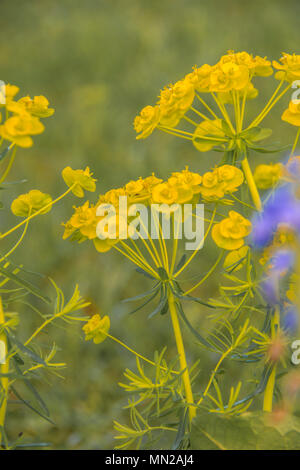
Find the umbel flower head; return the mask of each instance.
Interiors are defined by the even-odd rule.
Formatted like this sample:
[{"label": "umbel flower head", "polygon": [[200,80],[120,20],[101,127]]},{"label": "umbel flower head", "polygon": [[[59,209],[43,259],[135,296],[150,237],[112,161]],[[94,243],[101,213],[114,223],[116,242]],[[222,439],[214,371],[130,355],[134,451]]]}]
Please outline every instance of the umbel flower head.
[{"label": "umbel flower head", "polygon": [[[145,106],[134,121],[134,128],[137,133],[137,139],[145,138],[149,136],[156,127],[166,131],[175,127],[182,119],[191,120],[185,116],[190,109],[194,112],[193,103],[196,96],[201,101],[198,93],[216,93],[222,102],[233,103],[234,99],[232,93],[237,93],[238,99],[242,98],[249,99],[255,98],[258,93],[257,89],[253,86],[252,79],[256,76],[268,77],[274,72],[270,61],[265,58],[258,56],[254,56],[246,52],[233,53],[233,51],[229,51],[214,65],[205,64],[199,67],[195,66],[192,71],[175,83],[167,86],[160,91],[158,102],[153,106]],[[205,132],[210,135],[209,129],[205,129],[205,124],[202,123],[202,128],[198,127],[198,133]],[[218,127],[218,122],[214,122],[213,125]]]},{"label": "umbel flower head", "polygon": [[[222,198],[227,194],[235,192],[244,180],[243,172],[233,165],[224,165],[202,175],[190,171],[188,167],[180,172],[173,172],[167,181],[157,177],[153,174],[147,177],[129,181],[123,187],[112,189],[99,196],[98,202],[94,205],[86,201],[81,207],[74,207],[74,213],[64,225],[65,229],[63,239],[70,237],[73,241],[81,242],[88,239],[93,241],[96,248],[99,252],[109,251],[115,244],[119,243],[119,231],[123,229],[117,225],[115,228],[116,238],[105,237],[102,239],[97,236],[97,225],[105,217],[96,215],[99,205],[111,205],[115,208],[115,212],[118,216],[116,220],[120,221],[119,206],[119,196],[126,196],[128,208],[139,203],[146,205],[155,204],[177,205],[190,204],[196,204],[201,196],[203,200],[215,201]],[[63,177],[70,188],[76,183],[82,185],[82,170],[71,170],[69,167],[63,171]],[[79,190],[88,189],[90,181],[87,187],[79,186]],[[128,217],[127,223],[132,222],[132,217]]]}]

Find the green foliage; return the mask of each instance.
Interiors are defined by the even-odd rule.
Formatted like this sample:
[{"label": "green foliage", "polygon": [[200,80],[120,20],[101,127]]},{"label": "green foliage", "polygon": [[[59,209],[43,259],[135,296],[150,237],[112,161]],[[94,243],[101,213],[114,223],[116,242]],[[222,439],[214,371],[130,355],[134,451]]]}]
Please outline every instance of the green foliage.
[{"label": "green foliage", "polygon": [[205,413],[199,414],[193,424],[191,436],[191,449],[212,450],[287,450],[291,449],[296,450],[300,450],[300,420],[296,417],[291,417],[283,419],[282,423],[276,424],[272,422],[269,414],[261,412],[248,412],[238,416],[228,416]]}]

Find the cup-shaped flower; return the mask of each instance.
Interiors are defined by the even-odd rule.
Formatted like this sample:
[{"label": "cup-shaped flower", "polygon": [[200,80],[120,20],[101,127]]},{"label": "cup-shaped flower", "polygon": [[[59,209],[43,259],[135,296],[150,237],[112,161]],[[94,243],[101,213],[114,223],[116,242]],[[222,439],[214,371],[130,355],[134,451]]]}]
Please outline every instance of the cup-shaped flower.
[{"label": "cup-shaped flower", "polygon": [[92,339],[95,344],[98,344],[102,342],[107,338],[107,334],[110,328],[110,319],[106,314],[103,318],[98,314],[92,316],[89,320],[82,328],[85,334],[85,340],[87,341]]},{"label": "cup-shaped flower", "polygon": [[8,104],[7,109],[12,112],[19,114],[28,113],[35,117],[44,118],[48,117],[53,115],[55,110],[53,108],[49,108],[49,102],[47,98],[41,95],[39,96],[34,96],[33,99],[28,96],[24,97],[20,99],[16,102],[13,101]]},{"label": "cup-shaped flower", "polygon": [[0,126],[0,136],[18,146],[23,147],[30,147],[33,145],[33,141],[30,135],[36,135],[42,133],[44,130],[44,126],[37,117],[31,115],[26,113],[21,115],[15,115],[7,119],[4,124]]},{"label": "cup-shaped flower", "polygon": [[287,122],[295,126],[300,127],[300,100],[293,100],[295,101],[290,101],[288,109],[285,110],[282,115],[282,120]]},{"label": "cup-shaped flower", "polygon": [[27,193],[19,196],[12,202],[11,206],[11,210],[14,215],[23,217],[27,217],[40,210],[40,214],[45,214],[51,210],[52,204],[51,206],[52,200],[51,195],[40,192],[39,190],[32,190]]},{"label": "cup-shaped flower", "polygon": [[256,184],[258,188],[264,190],[269,189],[275,186],[279,180],[282,175],[283,171],[283,165],[279,163],[275,164],[261,164],[256,167],[254,173],[254,179]]},{"label": "cup-shaped flower", "polygon": [[223,220],[215,225],[212,230],[212,237],[216,244],[221,248],[228,250],[236,250],[240,248],[244,245],[244,239],[250,234],[252,225],[251,222],[246,219],[241,215],[234,211],[229,211],[229,217]]},{"label": "cup-shaped flower", "polygon": [[68,187],[72,187],[72,191],[74,195],[81,198],[84,197],[84,190],[92,192],[96,191],[96,186],[95,182],[98,181],[92,177],[93,173],[91,173],[89,167],[84,170],[79,169],[75,170],[68,166],[62,172],[62,176],[64,180]]},{"label": "cup-shaped flower", "polygon": [[160,115],[160,111],[159,106],[150,106],[150,105],[143,108],[138,116],[135,117],[134,124],[134,128],[138,135],[137,135],[136,139],[142,139],[148,137],[158,125]]},{"label": "cup-shaped flower", "polygon": [[278,62],[273,60],[273,67],[279,71],[275,73],[275,78],[279,80],[284,80],[291,83],[296,80],[300,79],[300,55],[283,53],[283,55]]}]

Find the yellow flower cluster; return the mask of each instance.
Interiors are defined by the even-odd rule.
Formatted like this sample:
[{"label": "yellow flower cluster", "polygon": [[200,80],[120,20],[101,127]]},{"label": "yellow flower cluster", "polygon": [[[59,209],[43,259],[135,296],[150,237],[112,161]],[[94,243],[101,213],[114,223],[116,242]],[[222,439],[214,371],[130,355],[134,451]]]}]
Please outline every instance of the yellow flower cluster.
[{"label": "yellow flower cluster", "polygon": [[287,122],[295,126],[300,127],[300,100],[293,100],[295,101],[290,101],[288,109],[285,110],[282,115],[282,120]]},{"label": "yellow flower cluster", "polygon": [[95,314],[88,321],[82,328],[85,334],[85,340],[87,341],[93,339],[94,344],[98,344],[102,342],[107,338],[107,334],[110,328],[110,319],[106,314],[102,319],[99,314]]},{"label": "yellow flower cluster", "polygon": [[279,80],[284,80],[290,83],[296,80],[300,80],[300,55],[283,53],[283,56],[281,57],[279,62],[273,60],[273,67],[279,71],[275,73],[275,78]]},{"label": "yellow flower cluster", "polygon": [[1,88],[1,103],[5,103],[0,106],[5,107],[8,115],[7,119],[0,127],[0,135],[2,138],[11,142],[15,145],[26,148],[33,146],[33,141],[31,136],[41,134],[45,129],[43,124],[41,123],[40,118],[45,118],[50,116],[54,113],[54,109],[49,108],[49,101],[43,96],[36,96],[32,99],[28,96],[22,98],[17,101],[13,101],[15,96],[19,91],[19,88],[13,85],[7,84]]},{"label": "yellow flower cluster", "polygon": [[223,220],[215,225],[212,230],[212,237],[215,242],[217,246],[226,250],[237,250],[241,248],[244,244],[244,238],[250,234],[252,226],[251,222],[246,219],[241,215],[235,211],[229,211],[229,217]]},{"label": "yellow flower cluster", "polygon": [[185,115],[187,111],[191,108],[196,92],[203,93],[209,92],[220,94],[220,98],[224,101],[233,102],[229,92],[238,91],[248,99],[257,96],[257,91],[254,87],[251,81],[254,76],[268,76],[274,73],[270,62],[265,58],[251,55],[246,52],[235,53],[230,50],[226,55],[222,56],[218,63],[213,66],[205,64],[200,67],[194,67],[193,71],[174,84],[168,86],[161,91],[158,102],[155,106],[146,106],[134,120],[134,127],[137,134],[137,139],[145,138],[149,136],[156,127],[160,126],[174,128]]},{"label": "yellow flower cluster", "polygon": [[[130,181],[124,186],[120,188],[112,189],[100,196],[96,204],[90,204],[88,200],[81,207],[74,207],[74,212],[70,219],[64,225],[65,229],[63,237],[65,239],[71,236],[73,240],[80,242],[88,239],[93,241],[96,248],[99,252],[105,252],[110,250],[115,244],[119,242],[119,232],[120,228],[117,225],[116,230],[117,235],[115,239],[107,238],[103,240],[97,237],[96,229],[98,223],[102,220],[104,216],[97,216],[97,210],[100,205],[113,205],[118,216],[119,214],[119,196],[126,196],[128,207],[141,202],[145,205],[154,204],[165,204],[170,205],[174,204],[197,203],[201,194],[203,199],[211,201],[222,197],[226,194],[236,191],[238,187],[242,184],[244,179],[242,171],[235,167],[230,165],[224,165],[202,175],[189,171],[188,166],[182,172],[173,172],[169,178],[165,181],[157,177],[153,174],[145,178]],[[73,178],[67,181],[69,186],[75,183]],[[74,174],[64,170],[63,174],[66,181],[66,174]],[[132,220],[129,216],[128,223]],[[117,224],[119,221],[119,217],[117,217]],[[80,171],[76,170],[78,175]]]},{"label": "yellow flower cluster", "polygon": [[283,173],[283,165],[279,163],[275,164],[261,164],[257,166],[254,172],[254,179],[256,184],[259,189],[265,190],[274,187],[279,180]]},{"label": "yellow flower cluster", "polygon": [[52,199],[49,194],[45,194],[38,190],[32,190],[27,193],[21,195],[14,200],[11,205],[11,210],[14,215],[23,217],[27,217],[39,211],[40,214],[45,214],[51,210],[52,204]]},{"label": "yellow flower cluster", "polygon": [[204,174],[202,179],[201,192],[202,197],[206,200],[213,200],[221,198],[225,195],[236,191],[241,184],[242,184],[244,180],[244,176],[242,171],[236,167],[231,165],[224,165],[219,167],[218,167],[211,171]]}]

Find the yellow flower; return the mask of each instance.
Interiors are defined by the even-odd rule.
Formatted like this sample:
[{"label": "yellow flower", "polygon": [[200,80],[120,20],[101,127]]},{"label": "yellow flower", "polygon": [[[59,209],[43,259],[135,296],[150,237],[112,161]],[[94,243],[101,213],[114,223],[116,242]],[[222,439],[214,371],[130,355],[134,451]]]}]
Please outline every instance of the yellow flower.
[{"label": "yellow flower", "polygon": [[119,188],[115,189],[108,190],[104,195],[100,195],[98,202],[98,204],[106,203],[112,205],[117,209],[119,205],[119,197],[122,196],[126,196],[126,192],[124,188]]},{"label": "yellow flower", "polygon": [[11,210],[14,215],[23,217],[27,217],[40,210],[45,206],[50,205],[40,212],[41,214],[45,214],[51,210],[51,204],[52,200],[51,196],[42,192],[38,190],[32,190],[27,193],[19,196],[12,202],[11,206]]},{"label": "yellow flower", "polygon": [[295,101],[290,101],[288,109],[285,110],[281,117],[282,120],[287,122],[295,126],[299,127],[300,125],[300,100],[293,100]]},{"label": "yellow flower", "polygon": [[200,185],[202,182],[202,177],[199,173],[190,172],[187,165],[185,169],[180,172],[173,172],[171,177],[170,177],[168,181],[170,185],[180,184],[181,185],[187,186],[191,188],[194,194],[196,194],[200,193],[201,189],[200,190]]},{"label": "yellow flower", "polygon": [[262,164],[257,166],[254,172],[254,176],[255,182],[258,188],[265,190],[274,187],[278,181],[282,174],[283,169],[282,164],[278,163],[279,164]]},{"label": "yellow flower", "polygon": [[9,84],[5,84],[4,86],[0,87],[0,107],[2,107],[6,105],[12,101],[15,95],[19,92],[19,88],[17,86]]},{"label": "yellow flower", "polygon": [[290,83],[296,80],[300,79],[300,55],[283,53],[283,55],[280,59],[280,63],[276,61],[273,61],[273,67],[280,71],[275,73],[275,78],[279,80],[285,79],[284,80]]},{"label": "yellow flower", "polygon": [[246,87],[246,86],[249,81],[249,71],[247,67],[243,65],[239,65],[233,62],[220,62],[214,69],[211,75],[211,79],[210,92],[227,92],[231,90],[240,90]]},{"label": "yellow flower", "polygon": [[135,131],[139,134],[135,139],[140,139],[148,137],[158,125],[160,114],[160,110],[158,106],[146,106],[141,110],[140,115],[136,116],[134,123],[134,127]]},{"label": "yellow flower", "polygon": [[193,72],[192,72],[185,77],[191,82],[195,89],[199,92],[209,92],[210,80],[210,76],[213,69],[210,65],[206,64],[205,64],[200,67],[194,67]]},{"label": "yellow flower", "polygon": [[249,70],[252,76],[268,76],[272,75],[273,71],[270,61],[265,58],[259,56],[253,57],[253,55],[248,53],[244,51],[242,52],[234,53],[234,51],[228,51],[228,54],[222,57],[220,62],[224,63],[229,61],[234,62],[238,65],[246,66]]},{"label": "yellow flower", "polygon": [[[46,97],[42,96],[36,96],[32,99],[28,96],[22,98],[18,100],[16,104],[17,104],[21,107],[27,112],[34,116],[41,118],[45,118],[50,116],[54,114],[54,109],[49,107],[49,102]],[[11,107],[12,103],[8,109],[15,112]]]},{"label": "yellow flower", "polygon": [[102,342],[107,338],[107,334],[110,328],[110,319],[106,314],[102,319],[99,314],[97,314],[92,316],[89,320],[82,328],[85,334],[85,340],[87,341],[93,339],[94,344],[98,344]]},{"label": "yellow flower", "polygon": [[44,131],[44,125],[40,122],[38,118],[30,115],[25,115],[20,115],[11,117],[5,121],[3,125],[0,126],[0,134],[3,138],[12,142],[16,145],[25,148],[33,146],[33,139],[29,136],[39,134]]},{"label": "yellow flower", "polygon": [[230,193],[236,191],[238,187],[242,184],[244,180],[244,176],[242,171],[236,167],[232,165],[224,165],[222,166],[217,168],[218,175],[219,181],[224,184],[223,185],[224,193]]},{"label": "yellow flower", "polygon": [[204,152],[211,150],[215,146],[217,146],[224,143],[225,135],[222,126],[222,122],[220,118],[215,120],[205,120],[200,123],[195,130],[193,137],[193,144],[199,151]]},{"label": "yellow flower", "polygon": [[168,204],[172,204],[177,202],[178,194],[177,190],[166,182],[157,185],[153,188],[152,193],[152,202],[154,203],[163,204],[161,203]]},{"label": "yellow flower", "polygon": [[232,251],[229,252],[224,261],[224,267],[225,269],[230,271],[231,270],[237,271],[239,270],[245,265],[246,261],[246,256],[249,250],[249,247],[244,245],[240,249]]},{"label": "yellow flower", "polygon": [[218,169],[216,169],[210,172],[206,172],[203,176],[202,179],[201,194],[204,199],[211,200],[222,198],[224,195],[224,185],[222,181],[221,180],[220,182]]},{"label": "yellow flower", "polygon": [[74,170],[68,166],[62,172],[62,176],[64,180],[68,187],[74,186],[72,189],[73,194],[80,198],[84,196],[84,190],[92,192],[96,191],[96,186],[95,182],[98,180],[92,178],[93,172],[92,174],[87,166],[85,170],[78,169],[80,170]]},{"label": "yellow flower", "polygon": [[151,194],[149,190],[149,185],[145,185],[144,179],[140,178],[139,179],[135,181],[133,180],[126,184],[125,186],[125,190],[127,197],[128,195],[128,200],[129,204],[141,202],[145,202],[150,198]]},{"label": "yellow flower", "polygon": [[175,84],[165,88],[161,91],[160,98],[158,103],[160,110],[160,115],[159,124],[169,127],[173,127],[177,125],[180,120],[191,106],[193,102],[195,93],[194,87],[189,79],[185,78],[175,83]]},{"label": "yellow flower", "polygon": [[212,237],[218,247],[228,250],[237,250],[244,245],[244,238],[250,234],[252,225],[251,226],[251,222],[246,219],[241,215],[234,211],[230,211],[228,218],[224,219],[219,223],[215,225],[212,230]]},{"label": "yellow flower", "polygon": [[96,207],[92,205],[89,207],[89,201],[86,201],[83,206],[75,208],[75,212],[72,216],[70,220],[65,224],[65,231],[63,236],[63,240],[69,237],[74,231],[79,230],[82,236],[89,239],[93,239],[96,238],[96,227],[98,222],[100,218],[96,216]]}]

